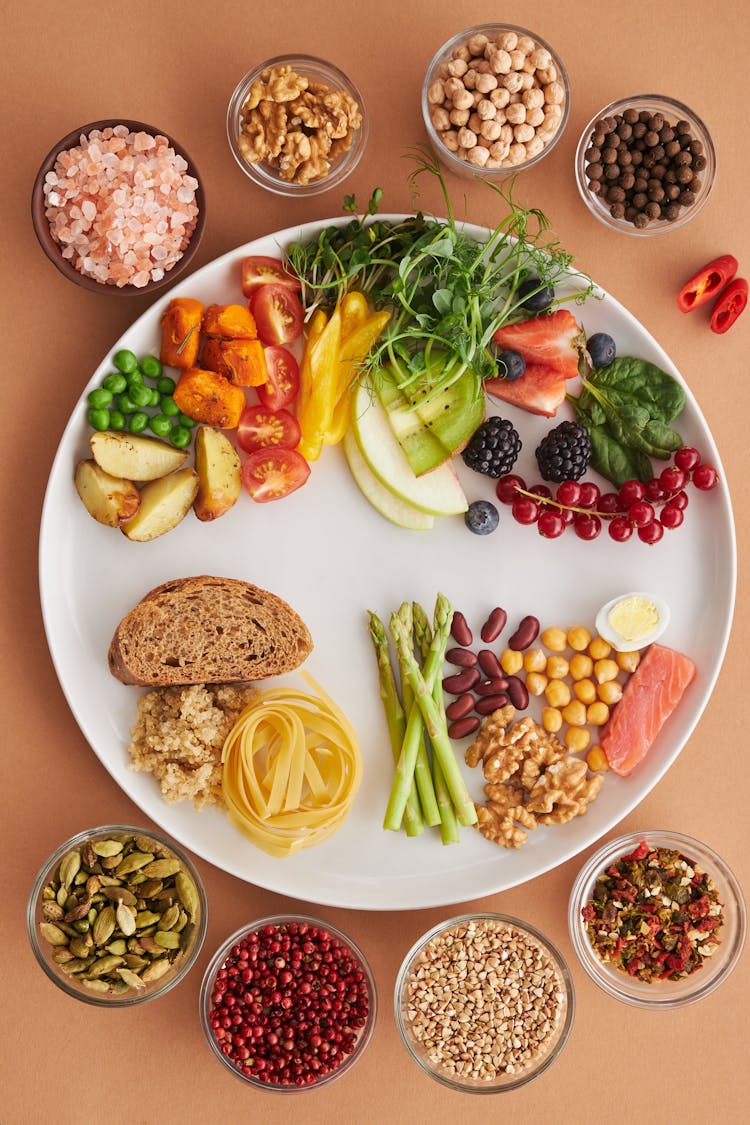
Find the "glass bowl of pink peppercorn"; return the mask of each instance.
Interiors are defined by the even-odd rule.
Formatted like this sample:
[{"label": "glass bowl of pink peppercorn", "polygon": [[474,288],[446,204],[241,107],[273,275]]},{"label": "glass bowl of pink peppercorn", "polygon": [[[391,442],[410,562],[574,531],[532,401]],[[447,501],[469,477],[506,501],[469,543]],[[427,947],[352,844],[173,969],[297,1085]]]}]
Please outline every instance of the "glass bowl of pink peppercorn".
[{"label": "glass bowl of pink peppercorn", "polygon": [[307,916],[279,915],[258,920],[232,934],[216,952],[206,970],[201,987],[200,1002],[201,1021],[209,1046],[223,1065],[243,1081],[258,1089],[294,1093],[328,1084],[348,1072],[364,1052],[373,1034],[377,1008],[375,980],[366,959],[355,943],[334,926]]}]

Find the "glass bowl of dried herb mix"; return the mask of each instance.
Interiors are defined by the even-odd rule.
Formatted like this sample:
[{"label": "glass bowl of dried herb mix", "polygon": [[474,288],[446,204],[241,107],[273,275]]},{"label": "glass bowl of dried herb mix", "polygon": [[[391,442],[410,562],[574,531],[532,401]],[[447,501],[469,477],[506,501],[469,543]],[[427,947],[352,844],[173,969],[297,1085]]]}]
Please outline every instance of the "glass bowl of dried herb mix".
[{"label": "glass bowl of dried herb mix", "polygon": [[741,953],[746,933],[746,910],[741,889],[729,866],[708,846],[686,835],[667,831],[642,831],[619,837],[596,852],[583,867],[574,884],[569,905],[569,926],[573,945],[585,971],[602,989],[619,1000],[643,1007],[668,1009],[691,1003],[713,992],[731,973]]}]

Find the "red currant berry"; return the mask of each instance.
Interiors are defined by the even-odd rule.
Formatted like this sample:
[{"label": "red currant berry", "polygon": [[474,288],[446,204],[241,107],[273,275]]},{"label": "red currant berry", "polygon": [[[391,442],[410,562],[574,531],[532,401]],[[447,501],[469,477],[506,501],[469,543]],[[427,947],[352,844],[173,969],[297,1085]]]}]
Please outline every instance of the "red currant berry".
[{"label": "red currant berry", "polygon": [[633,533],[633,527],[624,516],[617,516],[610,522],[608,530],[610,537],[617,542],[623,542],[629,539]]},{"label": "red currant berry", "polygon": [[659,541],[662,537],[665,529],[659,521],[654,521],[638,528],[638,535],[642,542],[652,545]]},{"label": "red currant berry", "polygon": [[528,490],[543,501],[543,500],[552,498],[552,491],[547,485],[539,483],[530,486]]},{"label": "red currant berry", "polygon": [[628,508],[633,504],[645,498],[645,485],[639,480],[632,479],[624,482],[619,491],[619,498],[624,508]]},{"label": "red currant berry", "polygon": [[600,534],[602,526],[600,518],[593,514],[584,514],[580,513],[576,515],[574,523],[574,529],[577,536],[583,540],[588,541],[595,539]]},{"label": "red currant berry", "polygon": [[601,513],[607,515],[611,515],[622,511],[622,506],[618,494],[613,492],[609,492],[601,495],[597,503],[597,510]]},{"label": "red currant berry", "polygon": [[688,506],[689,500],[689,496],[684,490],[671,497],[668,503],[671,506],[683,510]]},{"label": "red currant berry", "polygon": [[649,525],[654,521],[655,515],[653,506],[645,500],[640,500],[630,505],[627,515],[628,520],[637,528],[641,528]]},{"label": "red currant berry", "polygon": [[684,487],[687,482],[687,473],[676,465],[665,469],[660,473],[659,480],[666,493],[670,493],[680,491]]},{"label": "red currant berry", "polygon": [[570,508],[565,508],[561,509],[557,509],[558,513],[562,519],[565,526],[567,526],[573,523],[576,514],[577,513]]},{"label": "red currant berry", "polygon": [[560,504],[567,506],[574,506],[578,505],[580,501],[581,487],[576,481],[564,481],[558,487],[556,491],[556,498]]},{"label": "red currant berry", "polygon": [[696,466],[692,475],[692,481],[695,487],[701,491],[707,491],[713,489],[718,483],[719,479],[717,470],[711,465],[707,463],[703,463]]},{"label": "red currant berry", "polygon": [[660,482],[660,478],[651,478],[645,485],[645,498],[649,501],[654,502],[663,499],[665,495],[665,491]]},{"label": "red currant berry", "polygon": [[552,510],[543,510],[539,516],[538,525],[538,531],[541,536],[547,538],[557,538],[562,534],[565,528],[565,524],[559,512]]},{"label": "red currant berry", "polygon": [[601,493],[599,486],[593,482],[584,481],[579,484],[579,506],[585,508],[594,508],[597,506]]},{"label": "red currant berry", "polygon": [[677,451],[674,457],[674,462],[677,467],[688,473],[692,471],[700,462],[700,455],[697,449],[690,447],[684,447]]},{"label": "red currant berry", "polygon": [[664,507],[660,514],[659,521],[665,529],[676,529],[684,522],[684,515],[683,510],[668,503]]},{"label": "red currant berry", "polygon": [[536,522],[539,517],[539,506],[535,500],[530,497],[522,496],[517,496],[512,505],[512,515],[516,522],[525,525],[530,525]]},{"label": "red currant berry", "polygon": [[517,490],[526,488],[525,481],[519,476],[512,474],[506,474],[498,480],[496,487],[496,494],[501,503],[508,505],[512,505],[516,499],[518,494]]}]

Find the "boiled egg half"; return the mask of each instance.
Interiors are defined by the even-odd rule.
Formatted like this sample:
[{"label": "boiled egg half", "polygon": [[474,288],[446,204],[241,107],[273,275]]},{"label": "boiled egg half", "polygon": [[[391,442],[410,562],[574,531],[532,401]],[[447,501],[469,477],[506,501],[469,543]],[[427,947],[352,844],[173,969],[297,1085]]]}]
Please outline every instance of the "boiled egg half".
[{"label": "boiled egg half", "polygon": [[655,642],[668,626],[670,619],[670,608],[663,599],[651,593],[633,592],[620,595],[607,603],[601,608],[596,618],[596,630],[616,650],[622,652],[637,651]]}]

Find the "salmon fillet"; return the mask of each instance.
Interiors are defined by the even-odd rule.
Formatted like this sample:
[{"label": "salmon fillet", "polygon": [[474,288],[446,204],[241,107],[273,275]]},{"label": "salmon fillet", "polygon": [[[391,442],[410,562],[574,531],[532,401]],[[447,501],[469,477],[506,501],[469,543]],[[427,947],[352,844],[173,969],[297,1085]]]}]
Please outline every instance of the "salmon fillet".
[{"label": "salmon fillet", "polygon": [[696,676],[695,664],[686,656],[663,646],[653,643],[625,686],[622,698],[601,734],[600,743],[610,766],[616,773],[625,776],[645,757],[662,726],[678,704],[684,692]]}]

